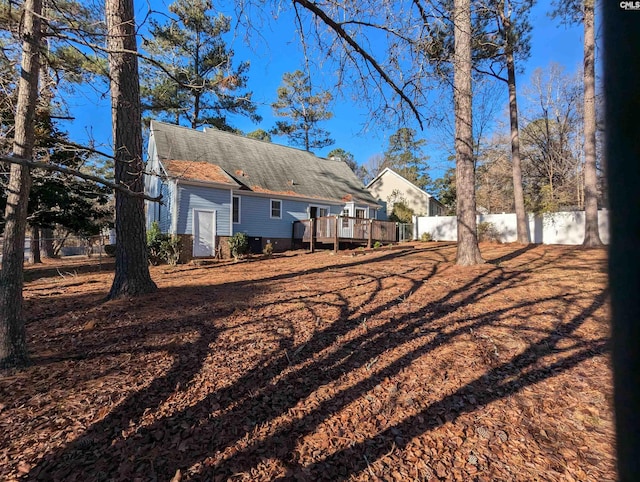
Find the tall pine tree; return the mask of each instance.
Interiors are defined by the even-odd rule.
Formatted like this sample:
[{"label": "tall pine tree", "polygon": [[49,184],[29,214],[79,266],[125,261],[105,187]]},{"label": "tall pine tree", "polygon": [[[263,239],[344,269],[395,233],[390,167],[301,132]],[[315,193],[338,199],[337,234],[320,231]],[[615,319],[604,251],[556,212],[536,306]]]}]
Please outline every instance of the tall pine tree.
[{"label": "tall pine tree", "polygon": [[[105,4],[109,58],[112,119],[115,165],[115,183],[126,186],[132,193],[144,193],[142,150],[142,125],[141,121],[136,33],[133,5],[133,0],[106,0]],[[126,296],[134,296],[155,291],[156,287],[150,276],[147,257],[144,205],[142,198],[116,191],[116,266],[115,275],[109,295],[110,299]]]},{"label": "tall pine tree", "polygon": [[[5,225],[2,255],[2,268],[0,272],[0,366],[25,366],[28,362],[28,353],[26,343],[26,331],[23,310],[23,299],[22,292],[24,280],[23,275],[24,248],[28,200],[32,181],[29,167],[12,163],[8,187],[7,204],[5,210]],[[35,138],[34,123],[38,92],[38,82],[40,66],[42,0],[26,0],[25,5],[23,27],[21,31],[22,45],[22,74],[19,81],[15,119],[13,154],[17,159],[31,160]]]},{"label": "tall pine tree", "polygon": [[212,2],[208,0],[177,0],[168,7],[173,17],[163,23],[152,21],[149,38],[145,38],[142,47],[154,59],[154,63],[145,62],[142,88],[143,110],[166,121],[178,124],[185,123],[193,128],[207,125],[231,131],[227,115],[232,114],[247,116],[257,121],[256,107],[252,100],[252,93],[246,90],[249,62],[242,62],[237,66],[233,65],[234,52],[226,46],[224,35],[230,31],[230,17],[214,14]]},{"label": "tall pine tree", "polygon": [[290,119],[283,121],[278,121],[271,132],[275,135],[287,136],[291,144],[303,148],[308,151],[333,145],[335,141],[329,137],[329,132],[318,126],[320,122],[331,119],[333,115],[327,108],[332,99],[332,95],[327,91],[322,91],[314,94],[310,77],[298,69],[297,71],[283,74],[283,85],[277,89],[277,101],[272,104],[273,110],[276,116]]}]

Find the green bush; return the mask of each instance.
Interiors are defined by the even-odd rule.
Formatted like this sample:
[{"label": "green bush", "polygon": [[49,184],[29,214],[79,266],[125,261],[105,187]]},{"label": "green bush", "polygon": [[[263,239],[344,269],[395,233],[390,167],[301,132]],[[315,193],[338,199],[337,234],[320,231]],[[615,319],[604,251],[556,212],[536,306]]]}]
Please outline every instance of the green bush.
[{"label": "green bush", "polygon": [[383,244],[379,241],[375,241],[374,246],[373,244],[374,249],[377,248],[379,248],[383,246]]},{"label": "green bush", "polygon": [[172,266],[177,265],[179,261],[182,248],[182,244],[180,238],[177,236],[173,236],[169,235],[161,244],[161,253],[162,259]]},{"label": "green bush", "polygon": [[414,215],[414,211],[403,202],[396,202],[393,206],[392,212],[389,217],[389,220],[402,223],[411,223]]},{"label": "green bush", "polygon": [[431,234],[427,232],[426,232],[421,235],[420,240],[423,242],[429,242],[433,241],[433,238]]},{"label": "green bush", "polygon": [[482,242],[482,241],[499,242],[499,233],[494,224],[490,222],[481,222],[477,224],[478,240]]},{"label": "green bush", "polygon": [[154,221],[147,233],[147,248],[149,261],[153,266],[165,262],[171,265],[176,265],[179,261],[182,245],[179,237],[161,232],[158,222]]},{"label": "green bush", "polygon": [[237,260],[249,252],[249,247],[248,236],[244,233],[237,233],[228,239],[228,243],[232,256]]}]

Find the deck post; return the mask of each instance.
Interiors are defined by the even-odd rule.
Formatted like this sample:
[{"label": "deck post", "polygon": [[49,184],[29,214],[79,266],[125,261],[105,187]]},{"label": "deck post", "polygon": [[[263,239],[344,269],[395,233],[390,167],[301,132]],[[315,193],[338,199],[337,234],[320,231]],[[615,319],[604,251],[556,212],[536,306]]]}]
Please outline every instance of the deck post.
[{"label": "deck post", "polygon": [[372,246],[372,238],[373,226],[374,220],[370,219],[369,220],[368,238],[367,241],[367,247],[369,250]]},{"label": "deck post", "polygon": [[310,252],[314,254],[315,248],[315,241],[316,233],[315,235],[316,225],[316,219],[314,218],[310,218]]},{"label": "deck post", "polygon": [[337,253],[339,249],[339,233],[338,229],[339,225],[339,216],[337,215],[335,216],[334,235],[334,253]]}]

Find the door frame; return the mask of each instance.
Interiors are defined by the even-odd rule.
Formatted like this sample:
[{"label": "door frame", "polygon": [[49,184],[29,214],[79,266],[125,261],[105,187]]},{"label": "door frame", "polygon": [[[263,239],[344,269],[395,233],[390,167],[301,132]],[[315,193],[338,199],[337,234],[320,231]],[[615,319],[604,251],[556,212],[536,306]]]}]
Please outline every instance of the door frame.
[{"label": "door frame", "polygon": [[[216,210],[207,209],[203,209],[193,208],[192,213],[192,226],[193,240],[192,253],[193,257],[200,257],[215,256],[216,248],[216,237],[217,229],[216,224],[217,218],[217,214]],[[198,245],[199,231],[199,222],[198,224],[196,213],[207,213],[211,214],[212,218],[212,237],[211,241],[212,251],[210,254],[204,256],[200,255],[196,256],[196,246]]]}]

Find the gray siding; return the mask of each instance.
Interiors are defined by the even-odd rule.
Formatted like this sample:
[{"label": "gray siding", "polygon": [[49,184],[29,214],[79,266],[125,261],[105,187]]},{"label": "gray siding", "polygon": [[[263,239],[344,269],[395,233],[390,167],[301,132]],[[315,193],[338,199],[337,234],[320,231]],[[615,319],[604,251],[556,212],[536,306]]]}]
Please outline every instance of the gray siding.
[{"label": "gray siding", "polygon": [[193,209],[216,211],[216,235],[221,236],[229,235],[230,230],[231,195],[229,190],[179,184],[178,187],[178,211],[177,234],[193,234]]}]

